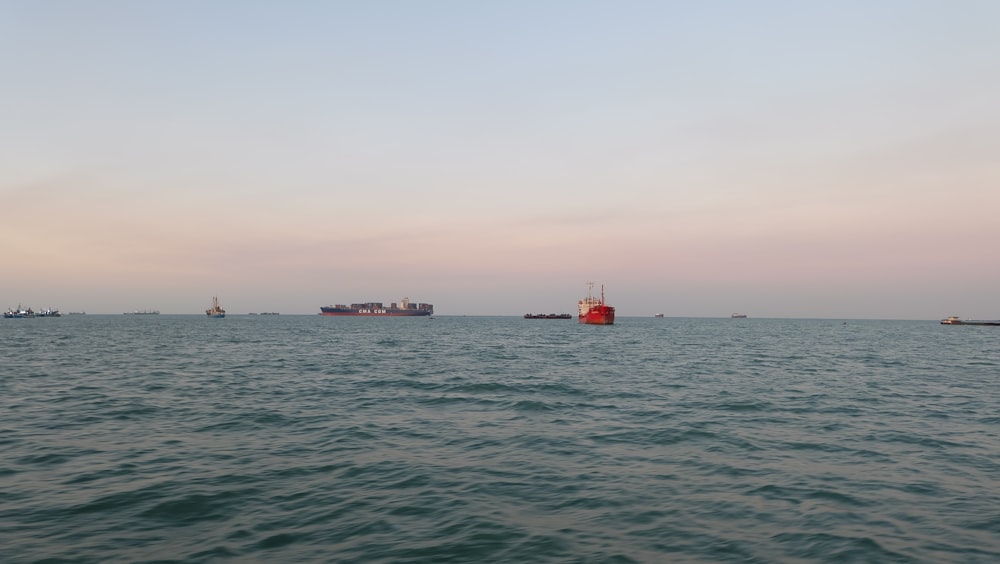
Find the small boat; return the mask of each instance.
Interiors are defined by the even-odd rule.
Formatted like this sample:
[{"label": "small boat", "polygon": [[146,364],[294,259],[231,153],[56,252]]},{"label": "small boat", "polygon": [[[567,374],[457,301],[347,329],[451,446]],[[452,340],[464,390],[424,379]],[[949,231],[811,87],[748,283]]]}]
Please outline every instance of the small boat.
[{"label": "small boat", "polygon": [[604,296],[604,287],[602,283],[600,299],[592,295],[592,290],[594,283],[588,282],[588,296],[578,301],[578,320],[580,324],[610,325],[614,323],[615,315],[615,308],[606,304]]},{"label": "small boat", "polygon": [[747,318],[747,314],[737,313],[732,313],[730,318],[737,319],[743,319]]},{"label": "small boat", "polygon": [[523,315],[525,319],[571,319],[571,315],[567,313],[557,314],[553,313],[547,314],[537,314],[527,313]]},{"label": "small boat", "polygon": [[45,308],[36,313],[36,317],[61,317],[61,313],[57,309]]},{"label": "small boat", "polygon": [[9,308],[3,315],[4,318],[34,318],[36,315],[34,311],[29,307],[25,310],[19,303],[17,309]]},{"label": "small boat", "polygon": [[217,296],[213,296],[212,302],[212,306],[208,309],[206,309],[206,315],[210,318],[225,318],[225,311],[220,305]]},{"label": "small boat", "polygon": [[664,316],[664,314],[660,313],[654,314],[654,317],[657,318],[663,318]]},{"label": "small boat", "polygon": [[957,316],[951,316],[941,320],[939,324],[948,325],[968,325],[991,326],[1000,326],[1000,320],[963,320]]}]

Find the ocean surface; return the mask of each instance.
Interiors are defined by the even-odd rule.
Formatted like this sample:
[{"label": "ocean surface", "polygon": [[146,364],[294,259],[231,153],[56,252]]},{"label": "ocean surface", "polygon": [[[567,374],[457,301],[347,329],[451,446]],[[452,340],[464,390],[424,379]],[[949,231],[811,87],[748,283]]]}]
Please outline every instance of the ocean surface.
[{"label": "ocean surface", "polygon": [[581,326],[574,320],[525,320],[517,317],[349,318],[232,315],[220,321],[192,315],[87,315],[0,322],[0,562],[996,562],[1000,561],[1000,327],[942,326],[935,321],[620,318],[615,326]]}]

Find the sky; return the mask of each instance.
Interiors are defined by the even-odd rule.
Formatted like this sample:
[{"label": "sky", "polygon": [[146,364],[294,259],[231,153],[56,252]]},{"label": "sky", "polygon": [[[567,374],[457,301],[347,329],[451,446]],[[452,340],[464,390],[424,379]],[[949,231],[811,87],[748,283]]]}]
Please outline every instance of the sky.
[{"label": "sky", "polygon": [[201,313],[216,294],[227,311],[313,314],[330,303],[410,300],[433,303],[439,315],[520,315],[526,312],[574,312],[590,281],[601,285],[620,316],[725,316],[878,319],[1000,318],[1000,17],[1000,3],[991,0],[699,1],[250,1],[0,1],[0,307],[21,305],[102,314],[154,308],[164,313]]}]

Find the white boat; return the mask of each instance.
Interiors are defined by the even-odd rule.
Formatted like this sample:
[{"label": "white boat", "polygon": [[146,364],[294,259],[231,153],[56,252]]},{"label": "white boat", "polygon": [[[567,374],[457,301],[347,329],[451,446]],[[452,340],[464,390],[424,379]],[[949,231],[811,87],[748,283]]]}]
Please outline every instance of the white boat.
[{"label": "white boat", "polygon": [[4,318],[32,318],[36,317],[36,313],[30,308],[24,309],[19,303],[17,309],[10,308],[3,314]]},{"label": "white boat", "polygon": [[212,306],[208,309],[206,309],[206,315],[211,318],[225,318],[225,311],[220,305],[217,296],[213,296],[212,302]]}]

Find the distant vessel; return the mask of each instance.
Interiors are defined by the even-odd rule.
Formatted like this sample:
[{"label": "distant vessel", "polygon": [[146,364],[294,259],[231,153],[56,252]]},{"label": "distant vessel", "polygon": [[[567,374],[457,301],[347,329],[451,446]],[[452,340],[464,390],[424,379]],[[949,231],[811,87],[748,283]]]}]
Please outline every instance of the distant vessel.
[{"label": "distant vessel", "polygon": [[740,319],[747,318],[747,314],[737,313],[732,313],[730,318],[736,319]]},{"label": "distant vessel", "polygon": [[85,312],[74,312],[72,311],[67,314],[69,315],[84,315],[87,313]]},{"label": "distant vessel", "polygon": [[553,313],[547,314],[537,314],[528,313],[524,314],[524,319],[570,319],[573,317],[567,313],[557,314]]},{"label": "distant vessel", "polygon": [[217,296],[213,296],[212,302],[212,306],[206,310],[206,315],[211,318],[225,318],[225,311],[219,304]]},{"label": "distant vessel", "polygon": [[123,315],[159,315],[161,311],[157,310],[150,310],[134,310],[130,312],[124,312]]},{"label": "distant vessel", "polygon": [[19,303],[17,309],[8,308],[8,310],[3,314],[4,318],[34,318],[36,315],[34,311],[29,307],[25,310]]},{"label": "distant vessel", "polygon": [[657,318],[663,318],[664,316],[664,314],[660,313],[654,314],[654,317]]},{"label": "distant vessel", "polygon": [[594,283],[590,282],[588,285],[588,296],[578,302],[579,313],[578,318],[579,323],[584,324],[610,325],[614,323],[615,315],[615,308],[606,304],[604,296],[604,287],[602,283],[600,298],[593,296],[592,291]]},{"label": "distant vessel", "polygon": [[322,316],[429,316],[433,314],[433,305],[425,303],[411,303],[408,298],[404,297],[400,304],[393,302],[387,308],[380,302],[354,303],[349,306],[341,304],[320,307]]},{"label": "distant vessel", "polygon": [[949,325],[969,325],[992,326],[1000,326],[1000,320],[963,320],[956,316],[951,316],[940,321],[940,324]]},{"label": "distant vessel", "polygon": [[46,308],[36,313],[36,317],[61,317],[61,313],[56,309]]}]

